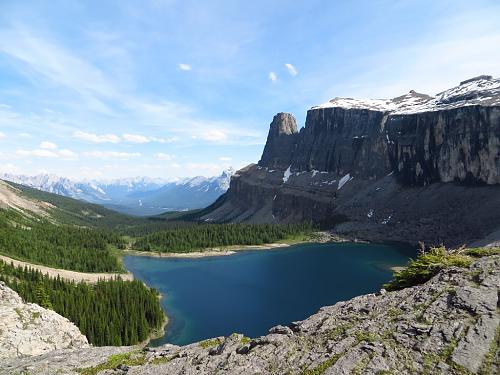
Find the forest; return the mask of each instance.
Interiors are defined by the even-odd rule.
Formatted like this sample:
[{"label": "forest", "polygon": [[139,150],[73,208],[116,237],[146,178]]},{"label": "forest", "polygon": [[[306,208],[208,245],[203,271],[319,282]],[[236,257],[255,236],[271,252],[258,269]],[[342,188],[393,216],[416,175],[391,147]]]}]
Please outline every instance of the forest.
[{"label": "forest", "polygon": [[78,283],[65,281],[59,278],[50,278],[38,271],[20,267],[15,267],[0,260],[0,280],[18,293],[25,301],[39,304],[40,306],[51,309],[75,323],[92,344],[97,346],[118,345],[133,345],[146,340],[153,331],[161,327],[164,320],[164,314],[159,303],[158,292],[154,289],[148,289],[141,281],[124,281],[119,278],[109,281],[100,281],[95,284]]},{"label": "forest", "polygon": [[274,242],[300,236],[304,236],[311,232],[314,228],[312,224],[303,224],[203,224],[184,226],[161,230],[141,236],[136,241],[134,245],[135,249],[144,251],[161,252],[189,252],[206,248],[235,245],[256,245]]},{"label": "forest", "polygon": [[122,272],[122,267],[118,259],[110,250],[111,246],[123,247],[123,239],[119,234],[107,229],[99,229],[88,227],[80,227],[69,225],[56,224],[46,219],[28,217],[13,210],[0,210],[0,253],[15,258],[42,264],[53,267],[85,272]]}]

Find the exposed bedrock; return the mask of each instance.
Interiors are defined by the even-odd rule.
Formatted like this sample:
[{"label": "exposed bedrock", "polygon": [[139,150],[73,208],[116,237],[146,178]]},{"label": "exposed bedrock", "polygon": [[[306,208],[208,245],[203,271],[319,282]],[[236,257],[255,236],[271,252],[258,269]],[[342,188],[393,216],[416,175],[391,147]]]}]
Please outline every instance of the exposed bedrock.
[{"label": "exposed bedrock", "polygon": [[347,236],[371,240],[395,240],[413,243],[423,241],[430,245],[442,243],[455,246],[480,240],[488,236],[492,242],[500,241],[500,91],[500,80],[480,77],[449,90],[434,98],[413,92],[395,99],[366,101],[338,98],[308,111],[305,126],[298,133],[293,115],[281,113],[273,118],[263,156],[258,164],[245,167],[233,176],[228,192],[209,208],[203,219],[211,221],[292,222],[312,220]]},{"label": "exposed bedrock", "polygon": [[[364,295],[323,308],[305,320],[271,328],[266,336],[249,339],[238,333],[180,347],[169,344],[144,351],[117,347],[57,350],[33,357],[7,359],[0,363],[0,374],[75,374],[82,373],[155,375],[216,374],[369,374],[373,375],[388,374],[498,374],[498,346],[500,317],[498,313],[500,273],[500,256],[492,256],[477,260],[468,268],[453,267],[442,271],[424,284],[398,291]],[[132,362],[125,362],[125,358],[135,358]]]}]

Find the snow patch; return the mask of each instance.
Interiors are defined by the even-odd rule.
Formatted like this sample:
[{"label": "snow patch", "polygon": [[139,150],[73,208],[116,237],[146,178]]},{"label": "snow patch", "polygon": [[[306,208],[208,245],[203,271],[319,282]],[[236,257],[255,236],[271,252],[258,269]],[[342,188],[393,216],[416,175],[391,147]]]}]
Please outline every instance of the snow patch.
[{"label": "snow patch", "polygon": [[284,183],[286,183],[289,179],[292,173],[291,172],[291,164],[284,173],[283,182]]},{"label": "snow patch", "polygon": [[367,212],[367,217],[370,218],[372,218],[374,213],[373,209],[370,209],[368,213]]},{"label": "snow patch", "polygon": [[348,181],[352,180],[352,179],[349,173],[348,173],[340,179],[337,190],[340,190]]},{"label": "snow patch", "polygon": [[388,217],[381,222],[381,224],[385,225],[388,224],[392,217],[392,215],[389,215]]}]

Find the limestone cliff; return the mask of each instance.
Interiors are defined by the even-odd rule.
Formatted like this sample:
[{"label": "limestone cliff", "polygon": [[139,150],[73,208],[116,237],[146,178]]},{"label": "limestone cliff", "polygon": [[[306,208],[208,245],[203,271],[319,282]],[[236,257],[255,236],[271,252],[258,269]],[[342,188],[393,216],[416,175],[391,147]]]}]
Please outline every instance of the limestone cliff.
[{"label": "limestone cliff", "polygon": [[500,280],[500,255],[478,259],[468,268],[453,267],[443,270],[425,284],[398,291],[365,295],[321,309],[318,313],[303,321],[271,328],[268,335],[252,339],[235,334],[181,347],[170,345],[142,350],[138,348],[99,348],[58,350],[35,357],[3,360],[0,364],[0,374],[26,373],[42,374],[139,374],[143,375],[170,374],[346,374],[498,374],[500,322],[498,309]]},{"label": "limestone cliff", "polygon": [[368,100],[337,98],[308,111],[305,126],[298,133],[292,115],[279,113],[273,120],[263,155],[258,165],[251,165],[238,172],[232,179],[229,192],[205,212],[201,220],[220,221],[288,222],[312,220],[345,235],[374,240],[389,239],[413,243],[422,240],[430,244],[444,243],[454,245],[478,241],[500,229],[500,79],[480,75],[434,97],[414,92],[389,100]]}]

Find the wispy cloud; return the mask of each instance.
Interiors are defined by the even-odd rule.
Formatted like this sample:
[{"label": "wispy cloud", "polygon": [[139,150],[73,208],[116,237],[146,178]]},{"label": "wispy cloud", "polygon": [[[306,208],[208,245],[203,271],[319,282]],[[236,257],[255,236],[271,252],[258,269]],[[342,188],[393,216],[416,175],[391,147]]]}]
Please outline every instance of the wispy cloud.
[{"label": "wispy cloud", "polygon": [[52,159],[60,158],[68,160],[73,160],[77,158],[77,154],[70,150],[66,149],[58,150],[54,150],[39,148],[31,150],[23,149],[17,149],[15,154],[19,157],[24,157],[47,158],[54,158]]},{"label": "wispy cloud", "polygon": [[200,131],[195,134],[191,135],[193,139],[201,139],[206,141],[215,142],[219,142],[224,141],[228,139],[228,134],[221,130],[213,129],[207,129],[209,130],[204,130]]},{"label": "wispy cloud", "polygon": [[165,153],[158,153],[155,155],[157,159],[162,160],[169,161],[173,159],[173,156]]},{"label": "wispy cloud", "polygon": [[291,64],[287,63],[289,64],[285,64],[286,69],[291,76],[295,77],[295,76],[300,73],[298,72],[296,67]]},{"label": "wispy cloud", "polygon": [[89,142],[96,143],[117,143],[121,141],[120,137],[114,134],[108,134],[98,135],[94,133],[90,133],[81,131],[76,131],[73,133],[73,137],[82,140]]},{"label": "wispy cloud", "polygon": [[6,136],[4,133],[0,132],[0,140],[1,140],[7,137]]},{"label": "wispy cloud", "polygon": [[179,69],[185,71],[190,71],[192,69],[191,65],[183,63],[179,63],[178,66]]},{"label": "wispy cloud", "polygon": [[0,172],[5,173],[11,173],[15,174],[19,173],[19,167],[11,163],[7,163],[5,164],[0,164]]},{"label": "wispy cloud", "polygon": [[224,157],[219,157],[219,160],[222,161],[231,161],[232,159],[233,158],[226,156],[222,156]]},{"label": "wispy cloud", "polygon": [[47,141],[44,141],[40,143],[39,148],[49,150],[53,150],[57,149],[57,145],[55,143]]},{"label": "wispy cloud", "polygon": [[150,139],[147,137],[142,135],[132,134],[124,134],[123,137],[124,140],[128,142],[141,144],[142,143],[146,143],[150,142]]},{"label": "wispy cloud", "polygon": [[68,149],[62,149],[58,151],[58,154],[64,159],[70,160],[77,159],[78,157],[78,155],[74,152]]},{"label": "wispy cloud", "polygon": [[271,72],[270,72],[268,76],[269,80],[270,80],[274,83],[277,82],[278,78],[276,74],[277,73]]},{"label": "wispy cloud", "polygon": [[109,151],[87,151],[89,152],[84,152],[82,155],[86,157],[96,158],[103,159],[127,159],[139,157],[143,154],[135,152],[131,153],[127,152]]},{"label": "wispy cloud", "polygon": [[295,66],[289,63],[286,63],[285,66],[288,72],[291,76],[297,76],[298,74],[298,72]]}]

